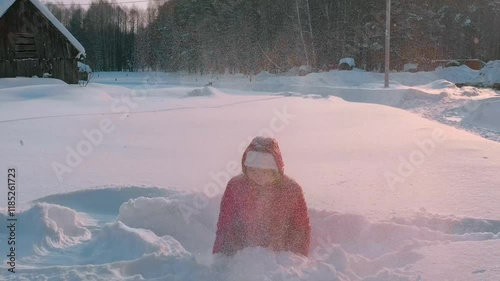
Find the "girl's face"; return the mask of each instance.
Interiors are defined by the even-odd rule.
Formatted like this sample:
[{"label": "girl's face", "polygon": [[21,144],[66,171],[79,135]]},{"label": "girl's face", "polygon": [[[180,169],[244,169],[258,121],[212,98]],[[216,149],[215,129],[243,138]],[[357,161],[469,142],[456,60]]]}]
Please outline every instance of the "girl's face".
[{"label": "girl's face", "polygon": [[247,166],[246,171],[248,178],[256,183],[261,186],[271,185],[275,180],[275,171],[270,169],[262,169],[256,168],[248,167]]}]

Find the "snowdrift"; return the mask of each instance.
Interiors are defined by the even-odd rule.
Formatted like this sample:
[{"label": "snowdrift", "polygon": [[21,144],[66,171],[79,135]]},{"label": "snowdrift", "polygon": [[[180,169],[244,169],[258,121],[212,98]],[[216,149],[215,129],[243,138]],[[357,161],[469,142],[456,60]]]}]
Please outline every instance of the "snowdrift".
[{"label": "snowdrift", "polygon": [[[372,222],[366,216],[311,209],[309,211],[313,233],[310,256],[306,258],[289,252],[275,253],[263,248],[249,248],[239,252],[231,258],[220,255],[211,256],[220,198],[210,198],[198,193],[182,193],[174,190],[155,187],[109,187],[54,195],[39,199],[31,208],[19,214],[19,220],[24,222],[26,228],[18,231],[30,235],[21,238],[22,254],[19,263],[24,266],[15,276],[14,280],[68,276],[69,280],[87,280],[91,278],[102,280],[205,280],[212,281],[243,280],[418,280],[419,274],[408,269],[415,263],[425,258],[418,250],[425,247],[463,241],[499,240],[500,221],[438,216],[423,211],[410,218],[394,218],[386,221]],[[91,214],[79,212],[71,208],[95,211]],[[6,233],[2,231],[0,243],[4,243]],[[30,268],[43,264],[44,268]],[[58,265],[73,265],[70,268]]]},{"label": "snowdrift", "polygon": [[[77,245],[91,238],[91,233],[87,227],[93,225],[93,220],[85,214],[76,212],[72,209],[58,205],[43,203],[36,203],[33,207],[25,211],[18,215],[18,226],[16,230],[18,234],[16,238],[18,245],[24,245],[18,248],[17,254],[22,257],[29,257],[34,255],[43,256],[55,250],[60,250]],[[7,235],[6,228],[2,228],[0,235]],[[5,214],[2,214],[3,219],[6,220]]]},{"label": "snowdrift", "polygon": [[200,89],[195,89],[187,93],[186,97],[195,97],[206,96],[210,96],[214,95],[214,93],[213,88],[207,86]]},{"label": "snowdrift", "polygon": [[489,62],[479,71],[478,76],[473,79],[474,83],[486,86],[492,86],[495,84],[500,84],[500,60],[496,60],[498,61],[491,61]]},{"label": "snowdrift", "polygon": [[0,78],[0,89],[14,88],[30,86],[49,85],[68,85],[63,81],[58,79],[48,78],[39,79],[37,78],[30,78],[18,77],[16,78]]},{"label": "snowdrift", "polygon": [[478,103],[474,110],[469,113],[461,122],[462,126],[467,127],[477,127],[486,129],[498,132],[500,132],[500,99],[493,99],[480,103]]}]

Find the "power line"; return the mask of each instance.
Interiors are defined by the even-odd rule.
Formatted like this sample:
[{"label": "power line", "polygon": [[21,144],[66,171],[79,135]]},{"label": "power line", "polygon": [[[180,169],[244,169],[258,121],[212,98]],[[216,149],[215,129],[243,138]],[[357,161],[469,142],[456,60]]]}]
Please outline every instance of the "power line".
[{"label": "power line", "polygon": [[[135,0],[137,1],[132,1],[114,2],[109,2],[105,1],[105,3],[112,5],[129,4],[139,3],[156,2],[161,2],[165,0]],[[46,3],[48,3],[59,6],[69,6],[73,5],[88,6],[92,5],[92,3],[62,3],[50,2],[50,1]]]}]

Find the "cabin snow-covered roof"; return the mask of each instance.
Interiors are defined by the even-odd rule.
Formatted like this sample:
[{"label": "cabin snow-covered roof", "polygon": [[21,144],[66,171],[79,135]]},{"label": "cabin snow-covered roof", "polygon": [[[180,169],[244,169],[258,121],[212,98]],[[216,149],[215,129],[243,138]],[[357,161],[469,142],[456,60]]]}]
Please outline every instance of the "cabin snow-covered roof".
[{"label": "cabin snow-covered roof", "polygon": [[[45,5],[38,0],[28,0],[57,28],[69,41],[79,52],[77,58],[81,56],[86,56],[85,50],[83,46],[79,42],[64,26],[47,8]],[[7,11],[17,0],[0,0],[0,19]]]}]

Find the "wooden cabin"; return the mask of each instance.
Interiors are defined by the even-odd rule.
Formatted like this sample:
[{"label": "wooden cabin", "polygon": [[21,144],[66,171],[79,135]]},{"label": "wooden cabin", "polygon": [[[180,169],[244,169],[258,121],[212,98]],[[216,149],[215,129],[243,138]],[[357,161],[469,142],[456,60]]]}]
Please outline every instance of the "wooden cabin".
[{"label": "wooden cabin", "polygon": [[62,80],[69,84],[78,84],[78,71],[77,62],[85,57],[85,49],[78,41],[52,14],[39,0],[0,0],[0,77],[15,77],[19,76],[30,77],[36,76],[41,77],[50,77]]}]

